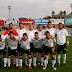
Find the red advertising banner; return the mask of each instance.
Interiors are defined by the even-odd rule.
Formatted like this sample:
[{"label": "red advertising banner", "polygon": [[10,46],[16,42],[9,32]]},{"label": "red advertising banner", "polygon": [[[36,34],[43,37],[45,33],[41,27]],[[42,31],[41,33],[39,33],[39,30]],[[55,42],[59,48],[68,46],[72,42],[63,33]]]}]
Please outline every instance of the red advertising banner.
[{"label": "red advertising banner", "polygon": [[25,25],[34,24],[34,20],[20,20],[18,21],[23,23],[23,25]]},{"label": "red advertising banner", "polygon": [[4,20],[0,20],[0,26],[4,26]]}]

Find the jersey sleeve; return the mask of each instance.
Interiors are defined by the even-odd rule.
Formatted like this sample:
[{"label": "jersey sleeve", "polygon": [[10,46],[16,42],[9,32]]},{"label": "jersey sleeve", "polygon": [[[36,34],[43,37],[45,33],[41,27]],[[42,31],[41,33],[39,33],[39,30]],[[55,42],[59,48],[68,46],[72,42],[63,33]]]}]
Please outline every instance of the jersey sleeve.
[{"label": "jersey sleeve", "polygon": [[53,42],[56,43],[56,39],[54,37]]},{"label": "jersey sleeve", "polygon": [[65,35],[66,37],[69,36],[67,30],[65,28]]},{"label": "jersey sleeve", "polygon": [[7,35],[2,35],[1,38],[2,36],[2,40],[4,40],[8,37],[8,33]]},{"label": "jersey sleeve", "polygon": [[4,34],[5,35],[9,34],[8,33],[8,30],[6,30]]},{"label": "jersey sleeve", "polygon": [[14,31],[14,35],[17,36],[17,33],[15,29]]}]

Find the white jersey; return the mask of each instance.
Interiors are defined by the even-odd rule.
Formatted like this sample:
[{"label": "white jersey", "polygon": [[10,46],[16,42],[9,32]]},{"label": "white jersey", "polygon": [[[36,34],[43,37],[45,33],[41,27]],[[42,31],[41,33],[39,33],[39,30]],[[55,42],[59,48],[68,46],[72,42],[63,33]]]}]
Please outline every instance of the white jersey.
[{"label": "white jersey", "polygon": [[44,36],[45,34],[45,30],[39,31],[38,29],[37,31],[39,35],[40,36]]},{"label": "white jersey", "polygon": [[32,39],[32,40],[34,48],[40,49],[42,47],[43,43],[42,40],[43,42],[43,40],[40,36],[38,40],[34,39],[36,38]]},{"label": "white jersey", "polygon": [[62,29],[62,30],[57,29],[56,33],[57,35],[57,44],[60,45],[64,45],[66,42],[66,38],[68,35],[68,33],[66,29]]},{"label": "white jersey", "polygon": [[8,44],[8,48],[9,46],[11,50],[17,49],[17,45],[19,40],[19,37],[17,36],[13,36],[17,39],[14,41],[14,40],[9,37],[11,36],[8,36],[7,38]]},{"label": "white jersey", "polygon": [[27,30],[27,34],[30,39],[33,39],[34,37],[34,33],[37,31],[35,30],[31,30],[33,31]]},{"label": "white jersey", "polygon": [[54,28],[48,29],[50,28],[46,28],[46,31],[49,31],[50,35],[53,35],[51,36],[55,37],[56,31],[56,29]]},{"label": "white jersey", "polygon": [[26,33],[26,29],[24,27],[22,30],[18,28],[16,31],[19,38],[20,36],[20,38],[23,37],[23,33]]},{"label": "white jersey", "polygon": [[25,50],[29,50],[30,48],[30,40],[29,39],[25,41],[23,40],[19,43],[21,43],[21,46],[20,47]]},{"label": "white jersey", "polygon": [[0,42],[0,50],[3,50],[5,47],[5,40],[7,36],[8,35],[1,35],[1,39],[2,39]]},{"label": "white jersey", "polygon": [[55,42],[56,42],[56,39],[55,38],[53,39],[50,38],[50,39],[45,38],[44,41],[44,45],[48,47],[53,47]]}]

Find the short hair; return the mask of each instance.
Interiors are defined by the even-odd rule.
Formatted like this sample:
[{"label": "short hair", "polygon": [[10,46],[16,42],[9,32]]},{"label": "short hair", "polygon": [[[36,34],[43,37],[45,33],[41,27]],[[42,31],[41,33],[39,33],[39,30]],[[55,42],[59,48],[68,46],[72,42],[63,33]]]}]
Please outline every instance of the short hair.
[{"label": "short hair", "polygon": [[38,27],[43,25],[39,24]]},{"label": "short hair", "polygon": [[19,22],[19,25],[23,23],[21,22]]},{"label": "short hair", "polygon": [[32,25],[33,27],[33,24],[29,24],[30,27]]},{"label": "short hair", "polygon": [[14,34],[11,30],[9,33],[9,35],[13,33]]},{"label": "short hair", "polygon": [[45,34],[49,33],[50,35],[49,31],[46,31]]},{"label": "short hair", "polygon": [[51,23],[49,20],[48,24]]},{"label": "short hair", "polygon": [[0,36],[1,38],[1,34]]},{"label": "short hair", "polygon": [[59,25],[62,24],[60,21]]},{"label": "short hair", "polygon": [[35,32],[35,34],[38,34],[38,32]]},{"label": "short hair", "polygon": [[23,35],[27,35],[27,33],[23,33]]},{"label": "short hair", "polygon": [[10,23],[9,26],[12,24],[12,25],[14,24]]}]

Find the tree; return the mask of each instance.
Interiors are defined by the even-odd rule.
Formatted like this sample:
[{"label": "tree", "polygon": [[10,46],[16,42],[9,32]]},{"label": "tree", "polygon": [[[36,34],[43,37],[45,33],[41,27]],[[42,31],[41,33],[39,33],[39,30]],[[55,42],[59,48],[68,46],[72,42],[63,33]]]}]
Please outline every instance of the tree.
[{"label": "tree", "polygon": [[56,14],[54,13],[56,12],[52,11],[52,15]]},{"label": "tree", "polygon": [[62,12],[65,14],[63,15],[66,15],[66,11]]}]

